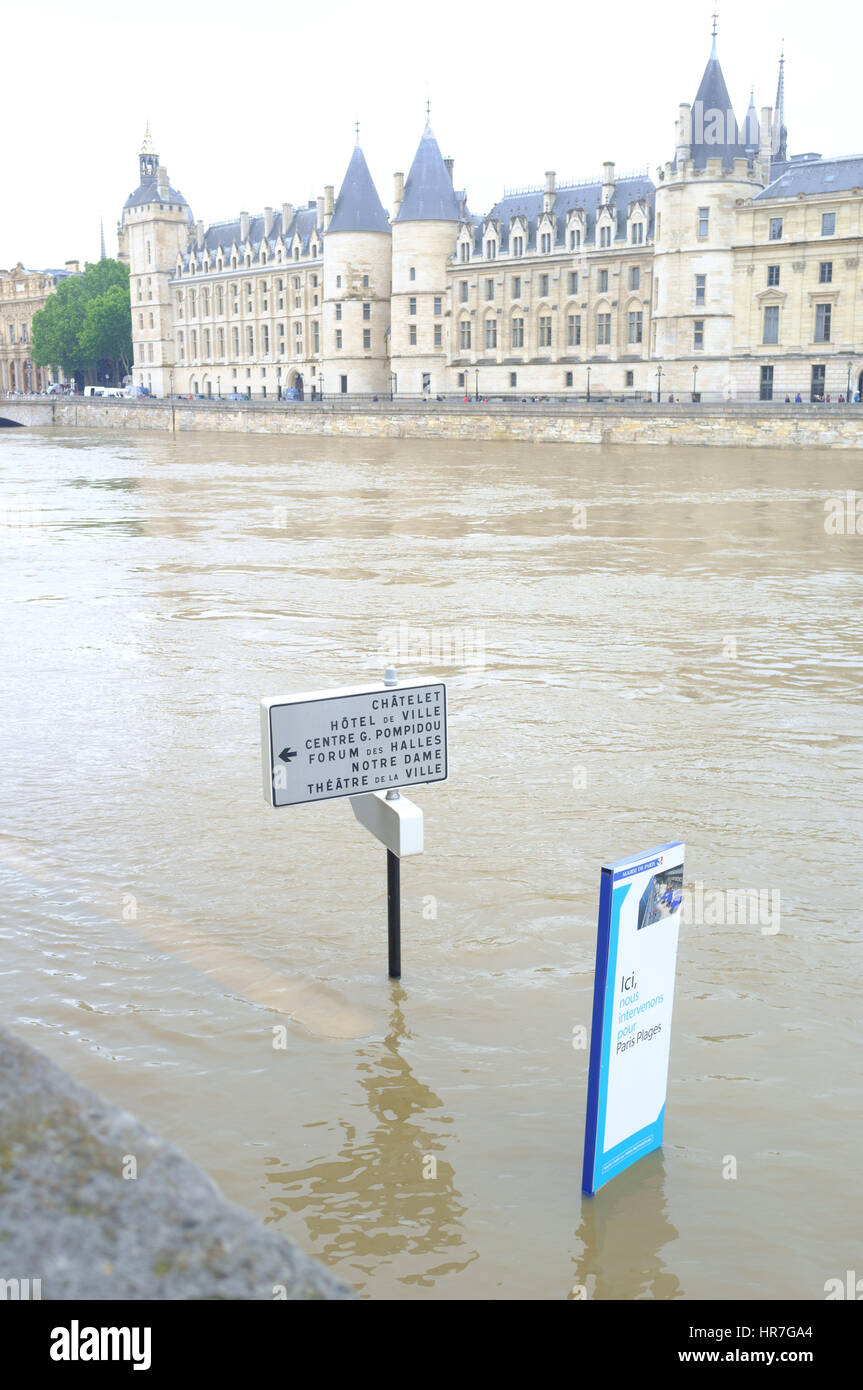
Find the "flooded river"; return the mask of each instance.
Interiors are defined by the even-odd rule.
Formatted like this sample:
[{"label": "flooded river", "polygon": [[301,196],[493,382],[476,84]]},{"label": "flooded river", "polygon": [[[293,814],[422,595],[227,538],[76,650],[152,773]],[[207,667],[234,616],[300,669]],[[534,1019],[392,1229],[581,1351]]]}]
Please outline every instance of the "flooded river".
[{"label": "flooded river", "polygon": [[[242,1203],[371,1298],[824,1298],[824,1282],[860,1265],[860,825],[863,536],[825,532],[825,501],[863,486],[856,452],[643,448],[25,431],[0,435],[3,598],[0,1019],[174,1142]],[[677,837],[687,841],[685,883],[696,903],[756,889],[773,915],[682,925],[664,1146],[589,1200],[579,1196],[588,1058],[577,1031],[590,1022],[600,864]],[[403,863],[403,981],[386,980],[386,858],[341,801],[270,811],[260,792],[259,697],[375,681],[395,641],[400,676],[449,682],[450,780],[412,793],[426,815],[426,854]]]}]

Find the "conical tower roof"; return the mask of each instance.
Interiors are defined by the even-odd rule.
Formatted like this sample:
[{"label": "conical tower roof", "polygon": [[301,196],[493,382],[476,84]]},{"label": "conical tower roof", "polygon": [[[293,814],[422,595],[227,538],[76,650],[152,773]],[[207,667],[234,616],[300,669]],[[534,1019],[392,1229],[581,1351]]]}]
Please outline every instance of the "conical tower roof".
[{"label": "conical tower roof", "polygon": [[459,222],[461,214],[460,205],[454,190],[452,180],[430,126],[427,123],[406,181],[403,198],[395,221],[446,221]]},{"label": "conical tower roof", "polygon": [[327,230],[327,235],[336,232],[390,232],[389,218],[380,200],[361,148],[358,143],[354,149]]},{"label": "conical tower roof", "polygon": [[692,107],[692,134],[691,157],[696,168],[704,168],[709,158],[722,158],[723,165],[730,166],[735,158],[745,157],[746,149],[741,140],[733,109],[717,54],[714,30],[711,53]]}]

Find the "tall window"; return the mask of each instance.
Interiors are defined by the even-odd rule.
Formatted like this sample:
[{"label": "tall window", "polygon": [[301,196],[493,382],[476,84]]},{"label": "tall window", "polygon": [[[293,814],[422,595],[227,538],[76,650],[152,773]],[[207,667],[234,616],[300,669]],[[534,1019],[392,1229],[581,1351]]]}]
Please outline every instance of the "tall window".
[{"label": "tall window", "polygon": [[494,299],[494,282],[493,278],[488,278],[486,281],[486,298],[489,302]]},{"label": "tall window", "polygon": [[603,225],[600,230],[600,246],[604,248],[611,246],[611,227],[608,225]]},{"label": "tall window", "polygon": [[371,315],[371,307],[370,303],[363,303],[363,307],[362,314],[363,320],[370,321]]},{"label": "tall window", "polygon": [[764,308],[763,341],[766,344],[777,344],[779,340],[779,305],[769,305]]},{"label": "tall window", "polygon": [[831,335],[831,325],[832,307],[830,303],[816,304],[815,337],[815,342],[829,342]]},{"label": "tall window", "polygon": [[512,297],[516,300],[520,299],[521,295],[521,276],[514,276],[512,279]]},{"label": "tall window", "polygon": [[469,242],[463,241],[460,246],[460,258],[462,262],[466,262],[469,260],[470,252]]},{"label": "tall window", "polygon": [[704,344],[704,320],[695,320],[693,326],[693,346],[694,350],[703,350]]},{"label": "tall window", "polygon": [[363,330],[363,349],[371,349],[371,330],[367,328]]},{"label": "tall window", "polygon": [[644,237],[644,222],[640,221],[633,222],[631,230],[632,244],[639,244],[643,243]]},{"label": "tall window", "polygon": [[320,342],[319,321],[315,320],[312,324],[313,336],[313,352],[318,353],[320,349]]},{"label": "tall window", "polygon": [[234,359],[239,358],[240,352],[240,332],[239,327],[235,326],[232,330],[232,351]]},{"label": "tall window", "polygon": [[767,282],[768,286],[778,286],[780,282],[780,265],[769,265],[767,268]]},{"label": "tall window", "polygon": [[409,346],[417,346],[417,327],[414,323],[409,326]]},{"label": "tall window", "polygon": [[698,210],[697,231],[698,238],[707,238],[709,233],[709,207],[700,207]]},{"label": "tall window", "polygon": [[487,349],[496,349],[497,345],[497,321],[493,318],[486,319],[485,332],[485,344]]},{"label": "tall window", "polygon": [[546,254],[551,252],[552,246],[552,238],[550,233],[546,232],[541,234],[540,243],[541,241],[540,249],[542,254]]},{"label": "tall window", "polygon": [[[262,344],[264,356],[269,356],[270,348],[270,330],[268,325],[264,325],[262,329],[262,334],[263,340]],[[208,334],[209,336],[209,330],[207,330]]]},{"label": "tall window", "polygon": [[819,268],[819,283],[826,284],[832,282],[832,262],[821,262]]},{"label": "tall window", "polygon": [[[417,308],[417,301],[416,297],[409,297],[409,316],[416,316]],[[465,294],[462,298],[466,298]]]},{"label": "tall window", "polygon": [[769,239],[774,241],[782,239],[783,221],[782,217],[774,217],[769,220]]},{"label": "tall window", "polygon": [[629,313],[629,344],[641,344],[643,340],[643,311],[633,311]]},{"label": "tall window", "polygon": [[519,235],[512,238],[512,251],[514,256],[519,257],[523,255],[524,243],[523,236]]},{"label": "tall window", "polygon": [[629,289],[632,291],[637,291],[640,287],[640,266],[630,266],[629,281]]},{"label": "tall window", "polygon": [[572,270],[569,274],[569,294],[577,294],[578,290],[579,280],[578,272]]},{"label": "tall window", "polygon": [[442,348],[442,324],[434,324],[434,348]]},{"label": "tall window", "polygon": [[835,234],[835,212],[822,213],[821,228],[821,236],[831,236]]},{"label": "tall window", "polygon": [[413,282],[416,278],[416,269],[412,265],[409,269],[409,279]]},{"label": "tall window", "polygon": [[440,316],[442,312],[442,298],[439,296],[435,296],[433,303],[433,311],[435,316]]},{"label": "tall window", "polygon": [[552,322],[551,316],[539,316],[539,347],[551,347]]},{"label": "tall window", "polygon": [[466,303],[468,299],[468,280],[463,280],[458,283],[460,287],[459,292],[460,302]]},{"label": "tall window", "polygon": [[696,274],[695,279],[695,302],[697,306],[704,306],[706,299],[706,274]]},{"label": "tall window", "polygon": [[541,274],[539,277],[539,293],[540,297],[547,297],[549,292],[549,274]]},{"label": "tall window", "polygon": [[600,269],[598,273],[598,293],[606,293],[608,290],[608,269]]},{"label": "tall window", "polygon": [[496,258],[496,239],[491,238],[486,241],[486,259],[492,259]]},{"label": "tall window", "polygon": [[581,342],[581,316],[577,314],[569,314],[567,321],[567,340],[568,346],[579,346]]},{"label": "tall window", "polygon": [[581,231],[578,229],[571,229],[569,236],[569,246],[571,250],[578,249],[581,245]]},{"label": "tall window", "polygon": [[460,321],[460,348],[463,350],[469,350],[471,347],[471,324],[469,319],[464,319]]},{"label": "tall window", "polygon": [[342,321],[342,306],[339,302],[335,306],[335,321]]},{"label": "tall window", "polygon": [[512,344],[513,348],[521,348],[524,344],[524,321],[523,317],[516,317],[512,319]]},{"label": "tall window", "polygon": [[773,399],[774,369],[773,365],[762,365],[760,369],[760,384],[759,399],[769,401]]},{"label": "tall window", "polygon": [[597,315],[597,346],[604,346],[610,345],[611,339],[611,313],[601,313]]},{"label": "tall window", "polygon": [[250,358],[254,356],[254,328],[250,325],[247,330],[247,356]]},{"label": "tall window", "polygon": [[342,329],[337,329],[335,335],[335,346],[337,350],[341,350],[343,345],[343,338]]}]

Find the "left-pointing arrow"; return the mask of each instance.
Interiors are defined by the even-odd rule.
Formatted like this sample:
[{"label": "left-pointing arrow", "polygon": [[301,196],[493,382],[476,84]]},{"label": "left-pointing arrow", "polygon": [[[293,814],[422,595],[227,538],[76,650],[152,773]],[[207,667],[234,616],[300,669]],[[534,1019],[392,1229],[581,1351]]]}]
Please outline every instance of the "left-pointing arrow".
[{"label": "left-pointing arrow", "polygon": [[278,755],[283,762],[288,763],[297,756],[297,752],[287,747]]}]

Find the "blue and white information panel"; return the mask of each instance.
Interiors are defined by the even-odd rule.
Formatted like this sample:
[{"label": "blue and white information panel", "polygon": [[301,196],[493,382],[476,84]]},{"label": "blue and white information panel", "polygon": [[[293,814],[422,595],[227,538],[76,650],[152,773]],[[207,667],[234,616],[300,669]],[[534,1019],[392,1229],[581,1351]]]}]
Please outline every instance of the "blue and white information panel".
[{"label": "blue and white information panel", "polygon": [[662,1144],[679,925],[683,888],[684,843],[672,842],[635,857],[602,867],[589,1070],[587,1113],[582,1188],[590,1196],[621,1171]]}]

